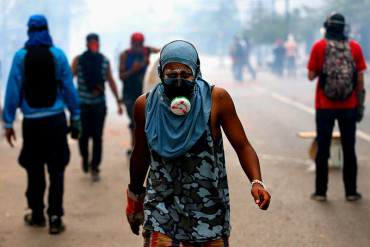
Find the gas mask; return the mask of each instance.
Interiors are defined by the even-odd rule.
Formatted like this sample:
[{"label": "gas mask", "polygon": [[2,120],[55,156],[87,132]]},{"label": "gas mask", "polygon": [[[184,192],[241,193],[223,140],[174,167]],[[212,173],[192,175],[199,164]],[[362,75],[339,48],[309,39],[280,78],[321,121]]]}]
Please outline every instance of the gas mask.
[{"label": "gas mask", "polygon": [[186,115],[190,111],[191,107],[190,100],[193,95],[194,90],[195,86],[195,81],[192,81],[180,78],[176,78],[172,79],[163,79],[164,92],[171,102],[171,110],[174,114],[179,115]]}]

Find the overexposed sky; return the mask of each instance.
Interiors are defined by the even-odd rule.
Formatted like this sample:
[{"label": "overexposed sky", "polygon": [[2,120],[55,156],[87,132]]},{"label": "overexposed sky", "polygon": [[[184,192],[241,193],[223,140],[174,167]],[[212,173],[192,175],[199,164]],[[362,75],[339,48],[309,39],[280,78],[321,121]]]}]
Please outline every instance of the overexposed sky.
[{"label": "overexposed sky", "polygon": [[71,49],[73,53],[78,53],[85,48],[84,38],[88,32],[95,32],[101,35],[102,50],[104,51],[117,53],[117,50],[125,48],[129,45],[129,38],[131,33],[139,31],[145,34],[149,43],[152,39],[152,45],[159,45],[158,37],[158,33],[171,29],[176,30],[179,19],[177,14],[188,1],[184,0],[94,0],[87,0],[88,5],[85,9],[86,12],[81,14],[79,18],[77,18],[76,23],[71,31]]}]

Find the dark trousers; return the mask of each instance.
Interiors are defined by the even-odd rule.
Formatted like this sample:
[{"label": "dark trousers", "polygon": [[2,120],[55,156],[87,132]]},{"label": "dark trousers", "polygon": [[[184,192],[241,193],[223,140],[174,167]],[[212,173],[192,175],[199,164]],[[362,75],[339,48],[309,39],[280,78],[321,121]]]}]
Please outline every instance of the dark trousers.
[{"label": "dark trousers", "polygon": [[234,79],[238,81],[242,81],[243,79],[243,66],[242,62],[238,61],[234,61],[232,66],[232,70],[234,77]]},{"label": "dark trousers", "polygon": [[105,102],[101,104],[93,105],[81,105],[81,116],[82,132],[79,142],[80,153],[85,163],[89,161],[89,139],[92,138],[93,144],[92,157],[90,165],[93,170],[98,171],[101,162],[102,156],[103,131],[106,114],[106,107]]},{"label": "dark trousers", "polygon": [[341,136],[341,142],[343,150],[343,157],[344,161],[343,166],[343,178],[346,196],[357,192],[356,186],[357,182],[357,160],[355,150],[356,119],[356,110],[354,109],[333,110],[327,109],[318,109],[316,112],[316,118],[317,138],[318,148],[316,160],[316,193],[320,195],[326,195],[328,180],[328,161],[330,154],[330,146],[332,137],[332,133],[335,121],[337,119]]},{"label": "dark trousers", "polygon": [[48,207],[47,212],[49,216],[54,215],[61,216],[64,214],[63,205],[64,181],[64,174],[65,168],[69,161],[70,155],[67,140],[67,125],[64,113],[55,116],[38,119],[24,119],[22,128],[23,132],[23,145],[19,159],[19,163],[27,170],[28,179],[26,195],[29,207],[35,216],[39,216],[43,215],[44,205],[44,196],[46,187],[45,170],[45,163],[49,174],[50,184],[48,198]]}]

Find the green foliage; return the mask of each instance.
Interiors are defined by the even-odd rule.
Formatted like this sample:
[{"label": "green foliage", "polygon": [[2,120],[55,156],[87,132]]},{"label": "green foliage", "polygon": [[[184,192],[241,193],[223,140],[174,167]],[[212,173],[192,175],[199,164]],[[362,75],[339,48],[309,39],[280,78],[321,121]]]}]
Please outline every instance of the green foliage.
[{"label": "green foliage", "polygon": [[301,9],[296,9],[289,13],[289,17],[284,14],[273,13],[269,14],[262,14],[265,12],[261,10],[261,14],[255,15],[250,25],[249,24],[250,28],[245,31],[250,37],[254,43],[263,44],[272,44],[275,40],[279,38],[284,40],[289,33],[293,33],[298,40],[305,40],[307,36],[311,36],[315,33],[319,31],[322,21],[320,21],[320,16],[316,10],[306,7]]}]

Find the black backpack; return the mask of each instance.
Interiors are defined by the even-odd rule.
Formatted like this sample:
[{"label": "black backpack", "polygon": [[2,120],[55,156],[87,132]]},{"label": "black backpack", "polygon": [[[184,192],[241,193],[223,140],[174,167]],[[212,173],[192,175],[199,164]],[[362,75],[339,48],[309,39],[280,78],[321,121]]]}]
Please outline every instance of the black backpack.
[{"label": "black backpack", "polygon": [[53,106],[56,100],[57,96],[58,89],[60,84],[56,77],[56,70],[55,59],[48,46],[38,46],[26,48],[27,50],[24,63],[24,84],[23,89],[24,97],[29,106],[33,108],[45,108]]},{"label": "black backpack", "polygon": [[350,46],[348,41],[338,41],[328,40],[327,45],[325,52],[325,58],[322,75],[321,74],[320,83],[326,96],[330,99],[336,101],[342,101],[348,98],[352,93],[355,88],[357,73],[355,65]]}]

